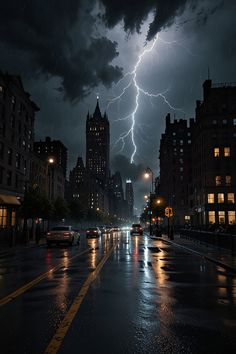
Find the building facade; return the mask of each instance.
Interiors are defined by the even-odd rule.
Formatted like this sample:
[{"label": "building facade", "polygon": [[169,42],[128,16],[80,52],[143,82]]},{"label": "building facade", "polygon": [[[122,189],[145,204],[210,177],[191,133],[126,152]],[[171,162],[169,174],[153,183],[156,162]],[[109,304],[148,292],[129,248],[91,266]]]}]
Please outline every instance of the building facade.
[{"label": "building facade", "polygon": [[86,171],[82,157],[78,157],[76,165],[70,172],[69,180],[70,188],[70,199],[77,199],[80,203],[84,205],[87,210],[88,206],[88,192],[87,179],[87,175]]},{"label": "building facade", "polygon": [[212,84],[212,80],[206,80],[203,85],[203,100],[196,103],[196,118],[194,126],[192,155],[193,175],[193,211],[192,222],[196,225],[224,224],[229,225],[235,224],[235,214],[236,210],[235,205],[236,181],[236,84]]},{"label": "building facade", "polygon": [[126,180],[126,185],[125,192],[126,200],[127,204],[128,212],[127,214],[128,218],[132,219],[134,214],[134,195],[132,182],[129,178],[129,180]]},{"label": "building facade", "polygon": [[54,161],[54,164],[59,166],[62,168],[64,176],[66,179],[67,165],[67,149],[64,145],[60,140],[53,140],[49,137],[45,137],[45,141],[41,141],[34,142],[34,152],[43,159],[47,160],[51,157]]},{"label": "building facade", "polygon": [[93,115],[88,114],[86,124],[86,170],[88,174],[88,205],[89,209],[106,212],[109,212],[109,208],[107,188],[109,176],[109,163],[110,141],[110,131],[108,118],[106,113],[102,116],[99,106],[99,102],[97,99],[97,104]]},{"label": "building facade", "polygon": [[0,73],[0,228],[6,228],[15,224],[15,213],[17,206],[19,206],[19,199],[24,197],[24,192],[26,187],[30,180],[30,168],[31,154],[33,150],[34,134],[34,129],[35,113],[40,110],[35,103],[30,99],[30,95],[25,91],[20,77],[6,74]]},{"label": "building facade", "polygon": [[169,113],[166,117],[166,123],[165,132],[161,137],[159,154],[160,168],[159,193],[163,198],[166,206],[173,207],[175,224],[180,225],[184,225],[189,219],[189,210],[190,206],[189,195],[191,195],[192,164],[191,159],[192,134],[193,124],[193,119],[190,119],[190,123],[189,126],[187,120],[182,119],[178,120],[174,119],[171,123],[171,117]]}]

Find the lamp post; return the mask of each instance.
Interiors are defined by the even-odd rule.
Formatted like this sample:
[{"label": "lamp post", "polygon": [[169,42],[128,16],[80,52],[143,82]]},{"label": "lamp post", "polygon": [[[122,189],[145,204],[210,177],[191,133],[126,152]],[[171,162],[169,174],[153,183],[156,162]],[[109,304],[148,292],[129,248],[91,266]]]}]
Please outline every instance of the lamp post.
[{"label": "lamp post", "polygon": [[52,177],[54,176],[51,176],[50,166],[52,166],[53,165],[55,161],[54,158],[50,157],[49,159],[48,157],[47,164],[47,171],[46,175],[48,187],[47,189],[48,191],[48,197],[51,202],[52,196]]},{"label": "lamp post", "polygon": [[151,181],[149,197],[149,231],[150,237],[152,234],[152,204],[151,206],[152,201],[152,197],[154,190],[154,176],[153,172],[150,167],[147,167],[145,171],[144,177],[147,179],[149,179],[151,175]]}]

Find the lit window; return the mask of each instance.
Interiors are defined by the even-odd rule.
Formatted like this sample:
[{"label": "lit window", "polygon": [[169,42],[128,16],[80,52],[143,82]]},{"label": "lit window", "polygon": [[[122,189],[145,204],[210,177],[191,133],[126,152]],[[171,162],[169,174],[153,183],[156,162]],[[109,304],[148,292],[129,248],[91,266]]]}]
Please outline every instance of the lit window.
[{"label": "lit window", "polygon": [[183,172],[183,167],[181,165],[180,170],[180,172]]},{"label": "lit window", "polygon": [[234,193],[227,193],[227,197],[228,203],[235,203]]},{"label": "lit window", "polygon": [[216,186],[220,186],[221,184],[221,176],[216,176],[215,179]]},{"label": "lit window", "polygon": [[235,224],[236,223],[235,212],[236,211],[228,211],[228,223],[231,224]]},{"label": "lit window", "polygon": [[191,140],[188,140],[188,144],[191,144]]},{"label": "lit window", "polygon": [[189,136],[191,136],[191,133],[189,132],[186,134]]},{"label": "lit window", "polygon": [[1,228],[5,228],[7,224],[7,211],[6,207],[0,207],[0,226]]},{"label": "lit window", "polygon": [[208,196],[208,203],[210,204],[214,203],[214,194],[213,193],[209,193]]},{"label": "lit window", "polygon": [[180,140],[180,145],[183,145],[183,140]]},{"label": "lit window", "polygon": [[174,132],[171,134],[174,136],[177,134]]},{"label": "lit window", "polygon": [[227,120],[225,119],[224,118],[222,122],[224,125],[227,124]]},{"label": "lit window", "polygon": [[224,203],[224,193],[218,193],[218,203]]},{"label": "lit window", "polygon": [[225,157],[229,157],[230,155],[230,147],[224,147],[224,155]]},{"label": "lit window", "polygon": [[209,210],[208,215],[209,224],[214,224],[215,222],[215,211],[210,211]]},{"label": "lit window", "polygon": [[236,126],[236,118],[234,118],[233,121],[233,125]]},{"label": "lit window", "polygon": [[225,211],[219,211],[219,215],[218,213],[219,217],[219,224],[224,224],[225,222]]},{"label": "lit window", "polygon": [[215,147],[214,150],[214,157],[219,157],[220,155],[220,151],[219,147]]},{"label": "lit window", "polygon": [[231,186],[231,175],[227,175],[226,174],[225,179],[226,186]]},{"label": "lit window", "polygon": [[0,85],[0,93],[3,93],[4,92],[3,88],[4,87]]}]

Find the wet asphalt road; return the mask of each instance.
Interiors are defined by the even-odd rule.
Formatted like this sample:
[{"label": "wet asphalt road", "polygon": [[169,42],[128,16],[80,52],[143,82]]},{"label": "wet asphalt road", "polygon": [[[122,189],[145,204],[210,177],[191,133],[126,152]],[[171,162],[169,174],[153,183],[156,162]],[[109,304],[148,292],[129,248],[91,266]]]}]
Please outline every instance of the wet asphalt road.
[{"label": "wet asphalt road", "polygon": [[[0,353],[37,353],[54,352],[48,345],[55,342],[55,334],[65,316],[71,317],[69,309],[74,306],[78,293],[81,304],[75,311],[75,315],[63,336],[56,339],[58,346],[58,353],[74,354],[81,353],[191,353],[236,353],[236,277],[222,268],[195,255],[157,240],[151,240],[145,236],[130,236],[125,231],[111,235],[104,235],[98,240],[88,240],[81,234],[81,245],[70,248],[64,247],[48,248],[44,246],[0,254]],[[45,272],[49,272],[27,289],[21,287],[37,278]],[[8,299],[5,304],[3,299],[17,289],[14,299]],[[99,273],[90,278],[100,267],[102,259],[104,264]],[[113,245],[114,249],[108,259],[104,258]],[[84,293],[85,285],[89,281],[88,291]],[[83,250],[88,250],[82,255],[78,256]]]}]

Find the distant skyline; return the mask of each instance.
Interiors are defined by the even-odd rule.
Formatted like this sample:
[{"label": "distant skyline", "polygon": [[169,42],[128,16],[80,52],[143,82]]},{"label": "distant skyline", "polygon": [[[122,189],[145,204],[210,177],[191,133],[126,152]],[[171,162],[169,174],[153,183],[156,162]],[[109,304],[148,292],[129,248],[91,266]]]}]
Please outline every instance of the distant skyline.
[{"label": "distant skyline", "polygon": [[[21,76],[26,89],[41,109],[36,118],[36,140],[43,139],[47,136],[62,140],[68,149],[68,169],[74,168],[78,156],[82,156],[85,162],[85,127],[87,111],[93,112],[96,105],[96,98],[99,94],[101,112],[107,111],[111,133],[111,165],[113,172],[119,167],[123,177],[137,180],[143,168],[149,166],[158,174],[158,154],[160,137],[164,129],[165,116],[169,112],[177,118],[187,118],[194,117],[195,99],[202,99],[202,85],[208,74],[209,67],[212,82],[227,82],[236,81],[235,66],[236,49],[234,15],[236,11],[236,1],[185,0],[167,1],[149,0],[130,6],[131,1],[120,1],[118,10],[116,1],[103,0],[57,1],[56,7],[53,1],[49,1],[45,4],[38,0],[31,3],[25,0],[8,2],[0,4],[0,69]],[[124,74],[134,71],[136,65],[135,81],[141,89],[135,119],[134,137],[137,148],[132,165],[128,164],[134,150],[130,134],[126,140],[122,151],[122,141],[115,145],[121,134],[130,130],[132,123],[131,113],[135,110],[137,89],[133,81],[121,99],[111,103],[111,99],[120,95],[133,76]],[[141,179],[135,184],[135,207],[140,208],[143,202],[142,197],[150,186]],[[165,97],[149,98],[144,92],[153,94],[164,93]],[[142,52],[149,49],[155,42],[152,51],[143,56],[141,62],[137,65]]]}]

